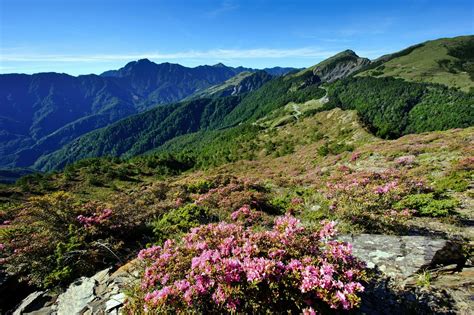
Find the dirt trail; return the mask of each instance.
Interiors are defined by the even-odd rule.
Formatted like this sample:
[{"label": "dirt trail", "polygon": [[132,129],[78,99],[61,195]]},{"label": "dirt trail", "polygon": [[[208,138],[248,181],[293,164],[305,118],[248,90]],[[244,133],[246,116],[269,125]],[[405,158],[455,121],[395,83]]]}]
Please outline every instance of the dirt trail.
[{"label": "dirt trail", "polygon": [[294,116],[296,120],[299,120],[299,116],[303,113],[299,110],[299,105],[295,103],[293,103],[292,106],[294,112],[293,116]]}]

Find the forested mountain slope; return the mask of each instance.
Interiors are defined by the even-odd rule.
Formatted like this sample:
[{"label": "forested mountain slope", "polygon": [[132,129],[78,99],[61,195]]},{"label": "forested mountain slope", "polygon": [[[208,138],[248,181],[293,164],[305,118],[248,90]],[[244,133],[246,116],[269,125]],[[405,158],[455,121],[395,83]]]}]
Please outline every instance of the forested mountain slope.
[{"label": "forested mountain slope", "polygon": [[146,59],[129,63],[121,69],[107,72],[101,75],[86,75],[75,77],[66,74],[50,73],[43,73],[31,75],[17,74],[5,74],[0,76],[0,166],[29,166],[40,156],[58,149],[72,140],[92,130],[106,126],[118,120],[157,105],[179,101],[197,91],[223,82],[239,73],[249,69],[228,67],[221,65],[189,68],[176,64],[156,64]]},{"label": "forested mountain slope", "polygon": [[[111,126],[80,138],[59,150],[43,157],[36,162],[35,167],[44,170],[51,170],[85,157],[112,156],[130,157],[156,149],[162,151],[168,148],[174,151],[192,150],[197,159],[202,159],[203,152],[235,152],[236,138],[242,138],[250,141],[259,128],[266,128],[259,121],[264,120],[287,122],[292,119],[297,119],[303,108],[312,107],[305,115],[332,108],[355,109],[367,129],[382,138],[396,138],[406,134],[474,126],[474,94],[444,87],[444,85],[420,82],[409,82],[389,77],[353,76],[359,72],[365,73],[372,66],[367,59],[361,58],[351,51],[344,51],[308,69],[269,80],[263,72],[248,76],[244,73],[223,84],[198,93],[215,97],[201,103],[196,100],[174,105],[165,110],[159,108],[144,114],[120,121]],[[219,96],[226,95],[238,85],[250,79],[257,88],[234,99],[226,98],[221,99],[219,106],[215,105]],[[216,157],[212,162],[202,162],[213,164],[233,159]],[[214,119],[200,124],[195,123],[204,119]],[[179,115],[184,115],[185,119],[179,119]],[[166,141],[171,141],[172,145],[166,145]],[[274,126],[282,123],[270,123]],[[288,116],[288,111],[295,113]],[[209,115],[210,110],[216,112]]]}]

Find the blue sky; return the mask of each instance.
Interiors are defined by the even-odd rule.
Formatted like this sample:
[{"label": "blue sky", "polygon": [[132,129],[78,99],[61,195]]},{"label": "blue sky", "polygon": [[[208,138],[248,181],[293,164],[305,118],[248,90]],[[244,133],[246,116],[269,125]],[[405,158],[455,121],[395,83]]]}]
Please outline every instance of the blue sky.
[{"label": "blue sky", "polygon": [[474,2],[461,0],[340,1],[256,0],[251,1],[225,0],[208,1],[186,0],[161,1],[157,0],[0,0],[0,73],[18,72],[27,73],[51,71],[77,74],[100,73],[105,70],[119,68],[129,61],[144,58],[157,62],[171,62],[191,66],[222,62],[228,65],[260,68],[278,65],[300,67],[310,66],[342,50],[350,48],[361,56],[373,58],[426,40],[474,33]]}]

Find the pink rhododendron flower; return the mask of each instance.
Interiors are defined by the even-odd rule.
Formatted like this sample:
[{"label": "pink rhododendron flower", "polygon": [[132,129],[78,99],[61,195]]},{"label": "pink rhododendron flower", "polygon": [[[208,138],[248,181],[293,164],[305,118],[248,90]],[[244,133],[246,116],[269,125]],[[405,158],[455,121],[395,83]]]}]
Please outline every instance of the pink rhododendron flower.
[{"label": "pink rhododendron flower", "polygon": [[404,165],[409,165],[413,164],[415,160],[415,156],[411,155],[407,155],[409,156],[402,156],[395,159],[395,161],[397,164]]},{"label": "pink rhododendron flower", "polygon": [[109,218],[112,214],[112,210],[110,209],[104,209],[101,213],[97,213],[90,216],[79,215],[77,218],[78,221],[86,227],[89,227],[103,222]]},{"label": "pink rhododendron flower", "polygon": [[315,314],[318,303],[325,303],[330,307],[348,309],[355,307],[359,301],[357,294],[364,289],[359,281],[364,277],[363,264],[353,257],[350,245],[329,239],[335,237],[335,222],[322,222],[321,230],[314,232],[306,230],[299,220],[289,214],[275,219],[273,228],[269,230],[255,231],[241,223],[231,224],[224,223],[204,225],[193,229],[184,236],[181,243],[169,240],[162,247],[156,246],[142,250],[138,258],[146,264],[140,288],[143,292],[143,309],[147,312],[164,313],[186,311],[191,307],[197,311],[253,313],[260,311],[264,300],[268,310],[279,311],[271,305],[288,305],[289,309],[297,310],[302,305],[306,305],[305,314]]},{"label": "pink rhododendron flower", "polygon": [[303,315],[315,315],[318,313],[311,307],[303,309]]}]

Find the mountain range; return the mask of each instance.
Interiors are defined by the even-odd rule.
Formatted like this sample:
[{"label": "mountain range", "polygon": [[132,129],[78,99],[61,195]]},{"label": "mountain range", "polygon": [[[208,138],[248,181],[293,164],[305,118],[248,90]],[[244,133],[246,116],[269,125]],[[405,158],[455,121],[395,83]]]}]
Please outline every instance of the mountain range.
[{"label": "mountain range", "polygon": [[[474,145],[474,35],[428,41],[370,61],[347,49],[306,69],[264,70],[227,67],[221,64],[192,68],[141,60],[99,75],[73,77],[64,74],[2,75],[0,117],[1,129],[0,220],[0,313],[98,313],[111,311],[143,314],[143,310],[159,313],[186,310],[221,313],[237,311],[215,307],[215,294],[222,287],[250,308],[240,312],[253,313],[265,310],[299,313],[307,295],[318,297],[321,289],[316,276],[314,293],[301,291],[308,270],[332,269],[324,277],[334,277],[330,285],[355,305],[361,313],[386,313],[389,304],[393,314],[467,313],[474,307],[468,287],[473,281],[472,270]],[[181,278],[191,282],[188,293],[204,284],[194,271],[207,273],[210,253],[218,258],[208,277],[216,280],[201,300],[194,297],[192,306],[181,297]],[[256,268],[241,267],[252,261],[264,262],[257,269],[276,271],[273,284],[266,281],[273,277],[250,280]],[[323,313],[340,312],[323,303],[341,298],[335,293],[310,303]],[[343,295],[359,281],[364,294]],[[171,292],[167,300],[149,302],[163,292]],[[140,283],[151,284],[121,287],[123,283],[137,283],[136,275],[143,275]],[[223,270],[239,271],[230,283]],[[363,262],[341,272],[340,267],[359,260]],[[174,278],[163,287],[167,274]],[[335,236],[335,223],[342,236]],[[90,298],[75,293],[85,291]]]},{"label": "mountain range", "polygon": [[[123,118],[146,110],[152,107],[179,101],[195,93],[224,82],[242,72],[253,73],[258,70],[240,67],[234,68],[221,64],[191,68],[169,63],[157,64],[145,59],[129,63],[119,70],[107,71],[100,75],[83,75],[75,77],[66,74],[52,73],[42,73],[30,75],[20,74],[0,74],[0,166],[17,166],[24,167],[32,165],[41,155],[57,150],[74,139],[92,130],[103,127]],[[266,69],[265,73],[278,75],[295,69],[278,67]]]},{"label": "mountain range", "polygon": [[[278,67],[261,71],[242,67],[232,68],[221,64],[191,68],[169,63],[157,64],[145,59],[129,63],[119,70],[106,71],[100,75],[69,76],[65,74],[45,73],[31,75],[13,74],[0,75],[0,167],[26,167],[44,171],[57,169],[82,158],[104,156],[130,157],[157,149],[172,139],[176,150],[187,149],[184,144],[180,146],[175,138],[194,133],[227,133],[241,125],[255,124],[258,119],[280,115],[290,102],[303,102],[326,97],[331,101],[312,110],[320,110],[329,106],[358,110],[360,118],[373,132],[382,137],[394,138],[408,133],[470,126],[473,119],[473,36],[463,36],[455,38],[429,41],[371,61],[348,49],[304,70]],[[422,118],[427,112],[439,118],[427,123]]]}]

